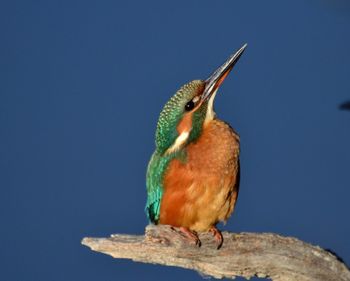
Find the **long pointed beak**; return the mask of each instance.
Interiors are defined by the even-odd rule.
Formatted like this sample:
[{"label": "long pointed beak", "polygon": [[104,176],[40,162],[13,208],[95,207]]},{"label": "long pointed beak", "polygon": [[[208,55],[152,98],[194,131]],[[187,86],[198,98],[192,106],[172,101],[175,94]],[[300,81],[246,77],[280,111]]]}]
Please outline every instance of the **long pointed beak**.
[{"label": "long pointed beak", "polygon": [[243,53],[247,46],[247,44],[244,44],[240,49],[233,54],[204,82],[206,83],[205,88],[201,96],[202,101],[208,100],[211,96],[223,82],[232,69]]}]

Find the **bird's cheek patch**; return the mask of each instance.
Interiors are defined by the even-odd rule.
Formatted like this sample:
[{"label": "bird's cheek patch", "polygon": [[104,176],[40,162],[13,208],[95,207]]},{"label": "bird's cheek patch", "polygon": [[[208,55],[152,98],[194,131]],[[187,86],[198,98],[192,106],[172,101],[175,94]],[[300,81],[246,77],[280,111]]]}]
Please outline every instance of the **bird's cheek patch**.
[{"label": "bird's cheek patch", "polygon": [[165,154],[169,154],[174,152],[181,148],[183,144],[187,141],[188,138],[190,133],[186,131],[184,131],[178,136],[173,144],[170,148],[168,148]]},{"label": "bird's cheek patch", "polygon": [[174,152],[180,149],[186,142],[190,134],[192,127],[192,113],[188,113],[182,118],[177,127],[178,136],[175,140],[173,144],[167,149],[166,154],[169,154]]},{"label": "bird's cheek patch", "polygon": [[190,113],[185,114],[178,124],[177,127],[177,131],[179,134],[180,135],[185,132],[191,133],[190,132],[192,128],[192,122],[193,114],[192,112]]}]

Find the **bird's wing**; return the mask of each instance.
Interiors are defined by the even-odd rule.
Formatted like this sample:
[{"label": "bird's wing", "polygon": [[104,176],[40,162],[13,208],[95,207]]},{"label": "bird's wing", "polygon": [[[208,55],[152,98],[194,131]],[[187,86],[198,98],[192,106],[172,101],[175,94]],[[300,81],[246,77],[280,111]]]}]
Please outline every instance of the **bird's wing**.
[{"label": "bird's wing", "polygon": [[146,184],[147,188],[147,201],[145,210],[150,221],[156,224],[158,223],[160,214],[160,206],[163,193],[163,187],[162,182],[163,174],[166,168],[168,161],[167,161],[155,153],[154,153],[148,165],[147,174]]}]

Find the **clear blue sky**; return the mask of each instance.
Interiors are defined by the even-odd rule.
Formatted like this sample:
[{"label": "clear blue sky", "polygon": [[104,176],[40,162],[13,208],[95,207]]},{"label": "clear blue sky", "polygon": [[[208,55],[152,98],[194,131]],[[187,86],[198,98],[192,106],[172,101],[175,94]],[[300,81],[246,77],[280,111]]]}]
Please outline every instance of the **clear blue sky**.
[{"label": "clear blue sky", "polygon": [[154,130],[161,107],[181,85],[193,79],[205,78],[236,49],[247,41],[248,48],[230,76],[224,83],[216,100],[217,115],[227,121],[240,133],[242,174],[241,190],[235,214],[223,229],[233,231],[274,232],[298,238],[337,252],[349,265],[350,209],[350,111],[340,111],[338,105],[350,98],[350,5],[346,0],[274,1],[199,1],[61,1],[2,1],[0,5],[0,197],[1,244],[0,248],[1,280],[12,281],[104,280],[203,280],[197,273],[179,269],[140,264],[118,260],[94,253],[79,244],[83,236],[104,236],[114,233],[142,233],[147,221],[144,213],[146,165],[154,148]]}]

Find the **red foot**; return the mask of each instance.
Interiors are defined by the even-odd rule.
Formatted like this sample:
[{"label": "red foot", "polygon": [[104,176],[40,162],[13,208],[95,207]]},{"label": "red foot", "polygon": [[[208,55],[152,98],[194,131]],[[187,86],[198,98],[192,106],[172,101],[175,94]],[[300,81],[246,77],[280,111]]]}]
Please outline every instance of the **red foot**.
[{"label": "red foot", "polygon": [[212,226],[209,230],[210,234],[211,232],[217,244],[217,249],[220,249],[223,243],[223,237],[221,232],[214,226]]},{"label": "red foot", "polygon": [[[196,232],[194,231],[192,231],[185,227],[181,227],[179,228],[178,229],[180,234],[187,239],[187,241],[194,244],[199,247],[201,246],[201,242]],[[175,230],[177,229],[173,228],[171,229]]]}]

